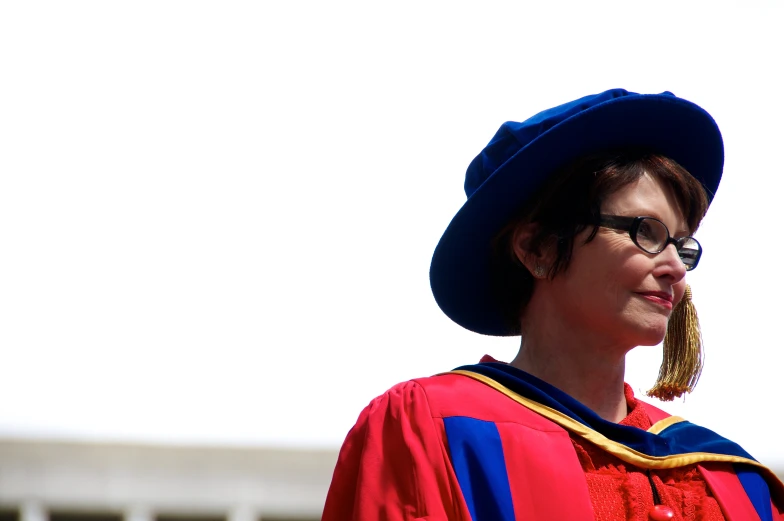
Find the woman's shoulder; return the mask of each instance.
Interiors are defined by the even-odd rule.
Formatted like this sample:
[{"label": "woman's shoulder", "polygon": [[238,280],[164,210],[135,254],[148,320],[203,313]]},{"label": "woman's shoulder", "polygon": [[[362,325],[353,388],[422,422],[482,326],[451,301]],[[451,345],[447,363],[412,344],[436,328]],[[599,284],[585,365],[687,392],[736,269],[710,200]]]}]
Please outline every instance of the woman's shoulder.
[{"label": "woman's shoulder", "polygon": [[393,405],[404,407],[421,406],[426,407],[432,411],[440,411],[437,416],[443,415],[445,410],[457,408],[464,412],[466,407],[486,397],[491,389],[469,378],[462,377],[461,375],[447,372],[425,377],[421,377],[397,383],[371,401],[368,407],[372,409],[376,409]]},{"label": "woman's shoulder", "polygon": [[365,412],[370,415],[388,414],[391,409],[398,411],[392,415],[399,418],[415,415],[422,417],[426,415],[437,420],[455,417],[470,418],[490,422],[518,423],[542,431],[562,431],[563,429],[550,421],[524,407],[506,395],[480,381],[455,372],[446,372],[431,376],[418,378],[398,383],[371,401]]}]

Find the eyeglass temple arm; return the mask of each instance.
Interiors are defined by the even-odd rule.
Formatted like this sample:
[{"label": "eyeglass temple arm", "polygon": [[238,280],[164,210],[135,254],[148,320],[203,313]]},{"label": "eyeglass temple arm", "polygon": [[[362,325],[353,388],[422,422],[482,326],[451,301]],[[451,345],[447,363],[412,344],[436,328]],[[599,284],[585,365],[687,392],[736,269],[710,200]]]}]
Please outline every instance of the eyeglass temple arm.
[{"label": "eyeglass temple arm", "polygon": [[598,219],[598,225],[624,231],[629,231],[637,218],[635,217],[616,216],[606,215],[600,215]]}]

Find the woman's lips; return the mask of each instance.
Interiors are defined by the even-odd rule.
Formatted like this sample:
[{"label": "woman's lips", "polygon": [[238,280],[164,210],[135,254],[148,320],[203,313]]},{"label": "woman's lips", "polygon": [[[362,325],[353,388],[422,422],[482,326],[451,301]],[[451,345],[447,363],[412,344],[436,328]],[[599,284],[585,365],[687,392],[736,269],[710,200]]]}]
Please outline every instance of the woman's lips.
[{"label": "woman's lips", "polygon": [[672,297],[670,294],[663,292],[641,292],[637,293],[644,298],[665,308],[671,310],[673,306],[672,303]]}]

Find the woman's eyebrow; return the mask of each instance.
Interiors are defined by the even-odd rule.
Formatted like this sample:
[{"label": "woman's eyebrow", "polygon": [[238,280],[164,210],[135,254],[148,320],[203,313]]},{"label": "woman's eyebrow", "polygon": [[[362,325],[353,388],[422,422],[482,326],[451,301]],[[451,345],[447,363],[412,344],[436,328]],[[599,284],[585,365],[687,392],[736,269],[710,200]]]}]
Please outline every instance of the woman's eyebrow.
[{"label": "woman's eyebrow", "polygon": [[[667,225],[666,221],[659,213],[653,210],[638,207],[624,210],[601,212],[604,213],[628,217],[652,217],[661,221]],[[689,236],[692,232],[686,227],[680,227],[673,231],[668,225],[667,227],[673,237],[684,236]]]}]

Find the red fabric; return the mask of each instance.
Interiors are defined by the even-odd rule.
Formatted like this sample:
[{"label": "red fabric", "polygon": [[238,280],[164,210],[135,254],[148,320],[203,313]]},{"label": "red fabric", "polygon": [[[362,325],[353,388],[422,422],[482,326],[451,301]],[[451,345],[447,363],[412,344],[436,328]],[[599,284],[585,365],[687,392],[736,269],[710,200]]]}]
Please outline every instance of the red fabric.
[{"label": "red fabric", "polygon": [[[502,439],[518,442],[513,450],[505,454],[508,469],[514,467],[515,483],[511,485],[513,502],[519,519],[569,519],[573,521],[590,521],[594,519],[583,475],[567,433],[563,428],[507,399],[500,399],[497,391],[474,380],[457,375],[443,375],[399,384],[373,401],[362,413],[343,444],[327,497],[322,521],[367,521],[386,520],[470,521],[470,515],[449,459],[443,418],[460,415],[496,422]],[[563,501],[564,487],[558,487],[559,480],[569,484],[569,501]],[[547,453],[537,450],[539,457],[531,453],[540,444],[549,448]],[[538,493],[533,495],[525,483],[536,483]]]},{"label": "red fabric", "polygon": [[[649,403],[637,400],[640,405],[643,406],[647,415],[653,424],[671,416],[670,414],[649,404]],[[629,386],[627,393],[632,391]],[[627,396],[627,404],[629,400],[628,393]],[[633,398],[633,392],[632,395]]]},{"label": "red fabric", "polygon": [[569,449],[571,445],[567,431],[555,430],[541,431],[518,423],[505,422],[496,424],[504,449],[504,456],[507,463],[507,474],[514,508],[515,520],[593,520],[594,516],[590,498],[586,487],[584,474],[581,470],[575,452]]},{"label": "red fabric", "polygon": [[[443,419],[452,416],[466,416],[496,423],[502,440],[515,513],[517,519],[622,520],[647,519],[647,511],[653,506],[652,493],[646,476],[640,469],[624,463],[587,442],[569,435],[563,428],[501,395],[489,386],[459,375],[448,374],[398,384],[370,403],[349,433],[341,449],[324,509],[323,521],[364,521],[387,520],[470,521],[470,516],[450,461]],[[724,520],[718,505],[699,468],[693,467],[655,472],[654,479],[664,503],[676,510],[676,519]],[[645,429],[652,424],[644,403],[635,399],[627,386],[627,400],[630,412],[622,423]],[[729,496],[744,493],[730,488],[736,485],[721,482],[714,491],[733,513],[725,518],[731,521],[744,521],[748,519]],[[778,520],[784,520],[775,506]],[[737,476],[727,474],[738,484]]]},{"label": "red fabric", "polygon": [[[576,435],[570,435],[585,475],[591,501],[598,521],[614,521],[618,520],[649,521],[649,512],[654,505],[652,488],[646,472],[607,453]],[[673,508],[675,514],[674,521],[702,520],[707,521],[725,521],[723,513],[706,482],[695,465],[689,467],[651,472],[663,505]],[[630,386],[625,383],[625,392],[629,413],[619,424],[647,430],[653,423],[643,403],[636,399]]]},{"label": "red fabric", "polygon": [[[742,485],[733,472],[732,465],[727,463],[714,463],[700,467],[705,478],[711,489],[716,492],[723,509],[733,513],[730,521],[748,520],[753,521],[759,521],[759,516],[744,490]],[[773,513],[777,512],[774,507]]]},{"label": "red fabric", "polygon": [[396,386],[372,402],[361,414],[356,424],[349,433],[341,449],[321,521],[382,520],[388,521],[424,519],[435,521],[471,521],[444,446],[441,442],[443,434],[431,415],[427,397],[420,385],[415,382],[406,382]]}]

